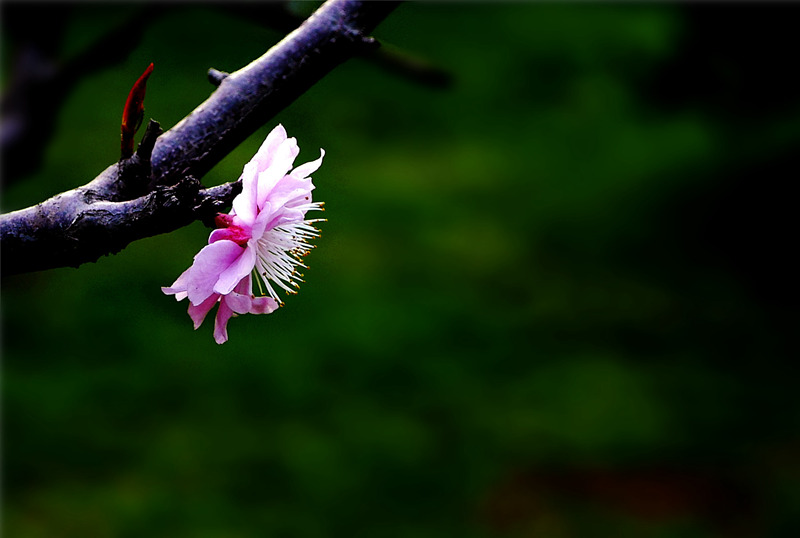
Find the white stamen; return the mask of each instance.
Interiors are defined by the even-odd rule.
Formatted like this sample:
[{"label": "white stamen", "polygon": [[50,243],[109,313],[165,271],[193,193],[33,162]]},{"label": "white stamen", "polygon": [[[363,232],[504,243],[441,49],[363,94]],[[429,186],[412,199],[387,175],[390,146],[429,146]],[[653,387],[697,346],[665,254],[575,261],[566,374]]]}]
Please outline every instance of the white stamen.
[{"label": "white stamen", "polygon": [[[288,293],[293,294],[297,293],[294,288],[299,288],[298,282],[303,282],[303,274],[298,272],[298,268],[308,268],[302,262],[302,258],[308,254],[315,247],[307,242],[319,236],[321,232],[311,224],[326,219],[310,219],[281,225],[266,231],[257,241],[256,278],[260,292],[264,295],[264,286],[269,296],[281,303],[272,283]],[[305,211],[321,209],[321,203],[311,203],[297,206]]]}]

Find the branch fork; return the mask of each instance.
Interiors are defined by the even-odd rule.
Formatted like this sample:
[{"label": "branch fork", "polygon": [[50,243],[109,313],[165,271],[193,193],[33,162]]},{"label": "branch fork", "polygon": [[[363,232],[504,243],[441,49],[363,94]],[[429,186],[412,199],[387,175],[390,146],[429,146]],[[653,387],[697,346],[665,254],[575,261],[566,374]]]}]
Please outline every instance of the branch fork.
[{"label": "branch fork", "polygon": [[211,223],[216,213],[229,204],[241,186],[234,183],[206,190],[194,176],[186,175],[170,186],[154,184],[152,180],[150,155],[161,130],[158,122],[151,120],[135,154],[109,167],[95,179],[86,185],[58,195],[30,208],[6,214],[0,220],[0,233],[2,237],[4,273],[13,273],[67,266],[77,266],[88,261],[95,261],[104,255],[117,253],[134,240],[175,230],[197,220]]}]

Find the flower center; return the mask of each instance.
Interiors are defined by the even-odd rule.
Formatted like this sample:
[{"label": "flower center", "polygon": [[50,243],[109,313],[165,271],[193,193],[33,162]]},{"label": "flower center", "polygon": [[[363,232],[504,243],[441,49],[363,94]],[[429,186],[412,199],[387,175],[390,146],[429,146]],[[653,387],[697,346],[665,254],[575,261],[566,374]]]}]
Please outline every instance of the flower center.
[{"label": "flower center", "polygon": [[245,229],[234,223],[234,218],[230,215],[219,213],[215,218],[215,224],[218,229],[222,229],[221,233],[218,234],[218,239],[226,239],[234,242],[243,247],[246,247],[248,241],[251,237],[250,231]]}]

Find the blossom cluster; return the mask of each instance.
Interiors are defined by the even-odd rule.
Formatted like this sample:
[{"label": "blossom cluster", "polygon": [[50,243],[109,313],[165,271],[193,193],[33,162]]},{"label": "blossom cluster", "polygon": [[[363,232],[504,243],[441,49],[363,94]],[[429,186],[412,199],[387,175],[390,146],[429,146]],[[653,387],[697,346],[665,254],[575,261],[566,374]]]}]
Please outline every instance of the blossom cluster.
[{"label": "blossom cluster", "polygon": [[[322,165],[324,149],[317,160],[292,168],[299,151],[295,138],[288,138],[284,128],[279,124],[268,136],[252,160],[245,165],[241,176],[242,192],[235,197],[230,214],[219,214],[214,221],[217,227],[210,235],[208,243],[194,258],[193,264],[169,287],[161,288],[165,294],[174,295],[177,300],[189,299],[188,313],[197,329],[214,306],[219,305],[215,319],[214,338],[219,345],[227,341],[227,324],[230,318],[238,314],[269,314],[283,304],[274,287],[293,294],[302,276],[297,269],[304,266],[302,259],[312,248],[308,241],[320,234],[313,224],[321,219],[305,219],[308,210],[321,210],[323,202],[312,202],[311,192],[314,188],[310,175]],[[253,287],[254,283],[258,291],[257,296]]]}]

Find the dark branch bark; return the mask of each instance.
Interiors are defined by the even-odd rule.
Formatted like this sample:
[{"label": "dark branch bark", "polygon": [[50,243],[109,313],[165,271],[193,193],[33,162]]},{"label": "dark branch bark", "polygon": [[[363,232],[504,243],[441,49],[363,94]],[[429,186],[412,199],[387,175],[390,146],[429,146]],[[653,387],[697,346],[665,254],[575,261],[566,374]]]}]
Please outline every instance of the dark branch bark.
[{"label": "dark branch bark", "polygon": [[198,180],[239,144],[343,61],[378,45],[367,34],[396,7],[397,2],[366,2],[350,0],[329,0],[302,25],[257,60],[226,77],[219,77],[219,87],[208,99],[171,129],[156,139],[150,131],[133,157],[112,165],[87,185],[56,196],[36,206],[0,216],[0,244],[2,248],[2,272],[8,274],[81,264],[118,251],[134,240],[172,231],[199,219],[205,219],[229,203],[240,186],[232,183],[204,190]]}]

